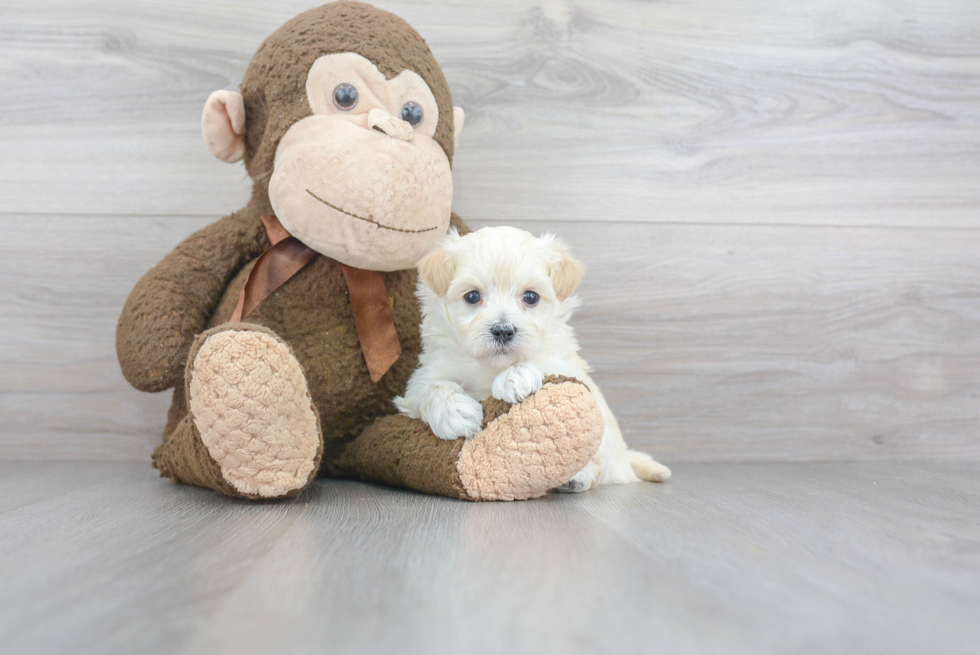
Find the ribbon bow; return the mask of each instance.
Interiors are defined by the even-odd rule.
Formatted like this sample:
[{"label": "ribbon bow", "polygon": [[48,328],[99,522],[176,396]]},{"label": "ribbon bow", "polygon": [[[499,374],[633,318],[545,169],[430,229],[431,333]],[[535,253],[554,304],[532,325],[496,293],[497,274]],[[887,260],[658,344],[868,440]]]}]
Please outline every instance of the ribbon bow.
[{"label": "ribbon bow", "polygon": [[[402,352],[393,320],[382,273],[347,266],[338,262],[343,272],[348,288],[358,337],[372,383],[376,383],[398,359]],[[236,322],[244,319],[265,299],[319,255],[319,254],[288,233],[275,216],[262,216],[261,220],[272,245],[260,255],[248,276],[230,320]]]}]

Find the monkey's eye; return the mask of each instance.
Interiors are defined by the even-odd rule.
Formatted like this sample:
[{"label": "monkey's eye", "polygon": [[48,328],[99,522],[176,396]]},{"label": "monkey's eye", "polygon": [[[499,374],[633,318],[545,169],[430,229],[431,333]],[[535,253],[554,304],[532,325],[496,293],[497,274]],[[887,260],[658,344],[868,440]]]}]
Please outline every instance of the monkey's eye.
[{"label": "monkey's eye", "polygon": [[482,297],[479,291],[474,290],[465,294],[463,298],[468,304],[472,305],[476,305],[481,301]]},{"label": "monkey's eye", "polygon": [[408,122],[413,128],[418,126],[422,122],[423,116],[423,111],[421,106],[417,103],[413,101],[409,101],[402,106],[400,113],[401,120]]},{"label": "monkey's eye", "polygon": [[539,300],[539,294],[533,291],[526,291],[523,297],[523,301],[528,305],[533,306],[537,304]]},{"label": "monkey's eye", "polygon": [[357,89],[352,85],[347,83],[343,83],[334,88],[333,97],[335,105],[342,110],[348,111],[354,108],[358,101],[358,94]]}]

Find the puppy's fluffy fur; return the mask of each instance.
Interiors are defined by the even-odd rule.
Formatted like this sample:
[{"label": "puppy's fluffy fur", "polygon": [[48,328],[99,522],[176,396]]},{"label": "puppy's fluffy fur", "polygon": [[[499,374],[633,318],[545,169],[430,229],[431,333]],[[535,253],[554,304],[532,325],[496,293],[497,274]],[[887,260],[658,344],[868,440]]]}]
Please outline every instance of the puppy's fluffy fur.
[{"label": "puppy's fluffy fur", "polygon": [[419,262],[420,281],[417,293],[422,307],[422,352],[419,366],[408,383],[405,395],[393,401],[403,414],[426,421],[436,435],[444,439],[473,436],[481,429],[482,413],[480,401],[490,396],[515,404],[540,388],[545,375],[558,374],[578,378],[590,388],[606,422],[600,449],[592,461],[559,490],[581,492],[600,484],[616,484],[642,480],[663,481],[670,477],[670,470],[644,453],[627,449],[617,422],[600,391],[588,374],[590,368],[578,354],[579,346],[568,320],[579,301],[572,295],[582,277],[583,267],[552,234],[537,238],[527,232],[511,227],[484,228],[462,237],[452,230],[438,248]]}]

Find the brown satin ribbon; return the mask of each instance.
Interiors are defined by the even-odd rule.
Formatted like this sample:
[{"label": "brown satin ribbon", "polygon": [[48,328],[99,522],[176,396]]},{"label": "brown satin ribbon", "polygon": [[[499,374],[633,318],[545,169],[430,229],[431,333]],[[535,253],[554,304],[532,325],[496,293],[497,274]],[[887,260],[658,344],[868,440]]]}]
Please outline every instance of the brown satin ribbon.
[{"label": "brown satin ribbon", "polygon": [[[382,272],[359,269],[340,264],[347,283],[358,336],[372,382],[376,383],[390,368],[402,353],[388,300]],[[266,298],[319,255],[287,232],[275,216],[262,216],[262,221],[272,246],[260,255],[248,276],[230,320],[238,322],[244,319]]]},{"label": "brown satin ribbon", "polygon": [[372,382],[377,382],[398,358],[402,353],[386,291],[383,274],[379,272],[355,268],[340,264],[348,286],[357,331]]},{"label": "brown satin ribbon", "polygon": [[317,252],[310,248],[288,233],[275,216],[262,216],[262,221],[272,246],[260,255],[248,276],[230,320],[236,322],[244,319],[266,298],[317,256]]}]

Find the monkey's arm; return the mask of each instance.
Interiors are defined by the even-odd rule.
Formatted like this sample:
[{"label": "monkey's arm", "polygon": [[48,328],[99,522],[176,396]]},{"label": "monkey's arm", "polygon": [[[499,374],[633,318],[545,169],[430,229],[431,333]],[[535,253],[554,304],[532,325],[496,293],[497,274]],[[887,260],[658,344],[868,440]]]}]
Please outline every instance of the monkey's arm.
[{"label": "monkey's arm", "polygon": [[241,210],[218,221],[189,236],[147,273],[136,285],[126,301],[117,326],[116,341],[117,355],[125,378],[140,391],[156,392],[171,388],[183,378],[185,363],[192,341],[204,328],[232,277],[247,263],[257,257],[269,244],[261,220],[245,210]]}]

